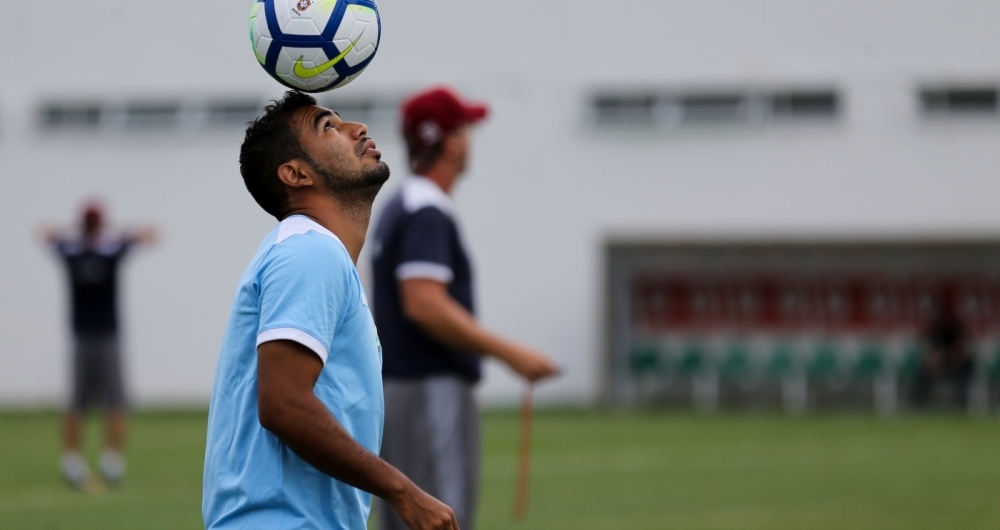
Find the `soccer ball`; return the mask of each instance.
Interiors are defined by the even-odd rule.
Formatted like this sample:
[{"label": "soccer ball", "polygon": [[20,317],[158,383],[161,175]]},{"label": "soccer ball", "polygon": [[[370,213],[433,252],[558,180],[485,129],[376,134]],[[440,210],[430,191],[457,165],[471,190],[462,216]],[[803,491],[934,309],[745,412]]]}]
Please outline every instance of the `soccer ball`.
[{"label": "soccer ball", "polygon": [[257,60],[270,75],[285,86],[307,92],[320,92],[342,87],[357,78],[373,59],[378,48],[381,30],[379,15],[375,0],[257,0],[253,5],[250,18],[250,38]]}]

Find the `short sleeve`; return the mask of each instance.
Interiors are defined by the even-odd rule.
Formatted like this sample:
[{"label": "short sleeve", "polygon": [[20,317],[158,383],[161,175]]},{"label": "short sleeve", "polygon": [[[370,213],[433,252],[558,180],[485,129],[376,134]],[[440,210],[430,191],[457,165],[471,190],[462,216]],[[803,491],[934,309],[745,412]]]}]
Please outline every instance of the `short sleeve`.
[{"label": "short sleeve", "polygon": [[426,207],[411,215],[401,232],[399,241],[398,264],[395,273],[397,280],[418,279],[428,279],[450,284],[454,276],[452,268],[454,250],[452,238],[453,221],[439,209],[432,207]]},{"label": "short sleeve", "polygon": [[338,327],[355,305],[348,259],[344,250],[337,247],[338,243],[321,234],[310,233],[291,237],[275,246],[262,263],[258,274],[260,317],[256,346],[275,340],[290,340],[301,344],[316,353],[325,365],[330,348]]}]

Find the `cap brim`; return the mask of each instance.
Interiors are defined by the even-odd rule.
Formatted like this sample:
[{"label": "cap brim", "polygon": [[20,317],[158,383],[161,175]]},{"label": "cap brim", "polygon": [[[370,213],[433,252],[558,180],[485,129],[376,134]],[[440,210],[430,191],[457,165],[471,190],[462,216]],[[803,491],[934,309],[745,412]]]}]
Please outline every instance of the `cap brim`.
[{"label": "cap brim", "polygon": [[488,116],[489,112],[488,106],[484,104],[467,104],[464,108],[464,119],[470,123],[475,123],[483,120]]}]

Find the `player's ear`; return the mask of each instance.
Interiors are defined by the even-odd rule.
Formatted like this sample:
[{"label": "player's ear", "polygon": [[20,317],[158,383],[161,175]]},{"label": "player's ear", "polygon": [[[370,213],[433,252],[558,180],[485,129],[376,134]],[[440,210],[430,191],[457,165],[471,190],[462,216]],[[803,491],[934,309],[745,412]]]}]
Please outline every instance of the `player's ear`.
[{"label": "player's ear", "polygon": [[279,166],[278,171],[278,177],[281,182],[287,186],[295,188],[299,188],[311,186],[315,183],[311,167],[301,159],[293,159]]}]

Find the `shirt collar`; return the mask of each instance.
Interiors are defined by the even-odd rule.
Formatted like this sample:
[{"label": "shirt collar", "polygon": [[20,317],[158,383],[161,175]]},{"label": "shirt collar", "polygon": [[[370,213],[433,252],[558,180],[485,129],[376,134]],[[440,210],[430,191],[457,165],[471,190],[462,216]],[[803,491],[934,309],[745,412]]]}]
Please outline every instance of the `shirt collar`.
[{"label": "shirt collar", "polygon": [[404,181],[402,188],[404,208],[409,212],[414,212],[428,206],[436,207],[448,215],[453,217],[455,208],[453,199],[434,182],[426,177],[418,175],[411,175]]}]

